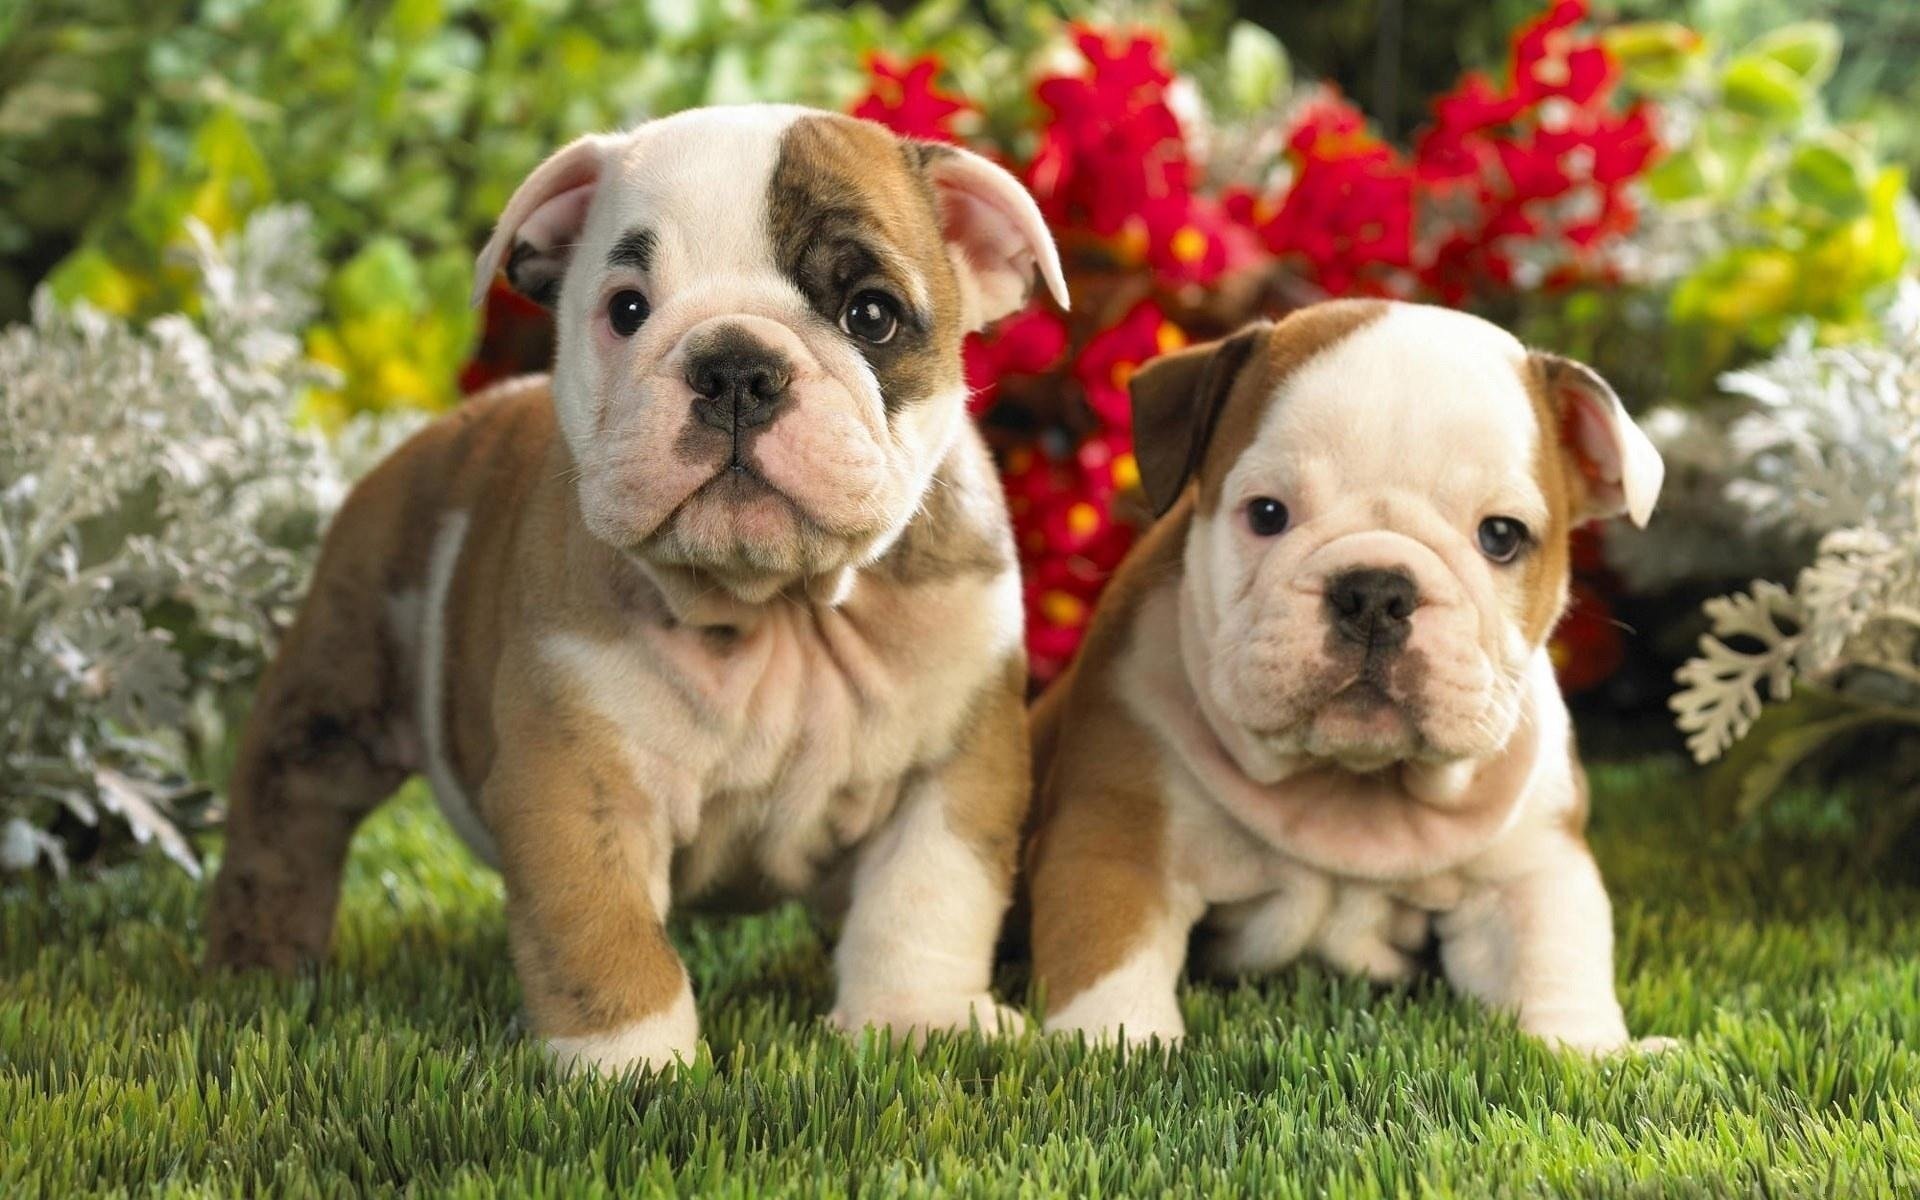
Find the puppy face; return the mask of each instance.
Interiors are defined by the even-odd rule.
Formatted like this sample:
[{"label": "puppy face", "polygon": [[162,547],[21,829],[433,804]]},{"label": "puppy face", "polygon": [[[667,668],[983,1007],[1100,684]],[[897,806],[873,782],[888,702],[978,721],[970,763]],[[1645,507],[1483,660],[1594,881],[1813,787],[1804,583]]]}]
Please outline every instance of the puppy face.
[{"label": "puppy face", "polygon": [[574,458],[581,511],[591,533],[654,566],[695,571],[744,600],[760,600],[797,580],[829,575],[876,559],[906,526],[966,414],[961,338],[1022,303],[1036,269],[1063,305],[1066,297],[1053,244],[1030,197],[1000,168],[959,149],[903,141],[873,123],[791,107],[745,106],[687,111],[619,135],[583,137],[548,160],[516,192],[477,267],[476,301],[501,265],[514,286],[553,308],[559,337],[553,382],[560,423]]},{"label": "puppy face", "polygon": [[1404,761],[1445,762],[1489,757],[1511,738],[1521,714],[1525,672],[1551,632],[1566,600],[1570,529],[1587,518],[1624,512],[1644,524],[1660,485],[1661,460],[1607,386],[1585,366],[1528,350],[1485,321],[1448,310],[1383,302],[1340,302],[1314,307],[1146,368],[1135,378],[1136,437],[1144,482],[1161,508],[1193,477],[1198,493],[1186,564],[1200,646],[1189,662],[1209,703],[1269,755],[1324,760],[1361,772]]}]

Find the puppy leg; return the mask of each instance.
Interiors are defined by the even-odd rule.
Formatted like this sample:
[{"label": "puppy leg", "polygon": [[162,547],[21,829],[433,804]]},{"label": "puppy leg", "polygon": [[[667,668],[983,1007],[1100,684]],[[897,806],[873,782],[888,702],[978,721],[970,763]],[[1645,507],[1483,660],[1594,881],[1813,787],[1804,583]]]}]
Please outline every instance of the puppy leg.
[{"label": "puppy leg", "polygon": [[1342,885],[1315,940],[1313,949],[1324,961],[1340,971],[1362,975],[1378,983],[1394,984],[1409,981],[1416,972],[1412,956],[1395,939],[1410,940],[1410,932],[1401,927],[1404,907],[1379,889],[1358,885]]},{"label": "puppy leg", "polygon": [[663,927],[669,898],[670,841],[657,805],[646,795],[625,754],[609,740],[599,720],[547,701],[523,684],[504,693],[519,698],[496,707],[501,745],[481,796],[496,836],[506,888],[509,942],[533,1032],[569,1071],[660,1067],[694,1058],[699,1028],[688,976]]},{"label": "puppy leg", "polygon": [[211,894],[206,961],[216,967],[266,967],[283,973],[326,956],[349,844],[359,822],[398,787],[412,768],[404,747],[404,700],[390,692],[398,672],[377,594],[336,559],[323,559],[311,592],[263,681],[244,729],[230,785],[225,847]]},{"label": "puppy leg", "polygon": [[1528,873],[1495,886],[1438,919],[1443,969],[1451,983],[1486,1003],[1515,1012],[1521,1029],[1552,1044],[1590,1053],[1605,1053],[1626,1048],[1630,1040],[1614,987],[1611,906],[1598,870],[1585,847],[1567,842]]},{"label": "puppy leg", "polygon": [[892,817],[860,848],[847,912],[835,952],[837,996],[829,1021],[849,1034],[867,1026],[884,1027],[915,1040],[932,1030],[965,1030],[975,1022],[984,1033],[1018,1033],[1024,1023],[1016,1010],[996,1003],[988,992],[995,944],[1010,898],[1019,838],[1030,790],[1025,717],[1015,671],[1007,686],[988,699],[961,749],[947,765],[907,787]]},{"label": "puppy leg", "polygon": [[1273,894],[1254,900],[1217,907],[1208,914],[1205,929],[1216,936],[1205,952],[1206,969],[1215,974],[1231,977],[1274,971],[1292,962],[1305,952],[1327,919],[1334,902],[1334,884],[1327,876],[1303,871]]},{"label": "puppy leg", "polygon": [[1034,971],[1047,1003],[1047,1032],[1081,1032],[1098,1041],[1175,1043],[1186,1033],[1176,993],[1191,930],[1206,908],[1196,888],[1169,880],[1164,845],[1164,814],[1158,797],[1138,780],[1076,772],[1054,778],[1048,786],[1068,789],[1034,847],[1032,867]]}]

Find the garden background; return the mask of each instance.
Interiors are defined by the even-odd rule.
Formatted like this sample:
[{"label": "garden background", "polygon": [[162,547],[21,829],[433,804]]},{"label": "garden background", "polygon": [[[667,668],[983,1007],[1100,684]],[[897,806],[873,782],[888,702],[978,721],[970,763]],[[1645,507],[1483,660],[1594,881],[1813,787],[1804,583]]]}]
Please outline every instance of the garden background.
[{"label": "garden background", "polygon": [[[0,1191],[124,1188],[628,1188],[1223,1189],[1500,1192],[1622,1188],[1911,1194],[1920,1171],[1920,361],[1920,233],[1910,172],[1920,164],[1920,11],[1899,0],[1625,0],[1591,10],[1579,0],[1358,0],[1275,11],[1211,2],[1028,5],[996,0],[840,8],[793,0],[18,0],[0,7],[0,962]],[[1686,1037],[1677,1054],[1601,1067],[1559,1061],[1431,987],[1380,995],[1312,970],[1187,995],[1193,1040],[1174,1064],[1106,1060],[1069,1046],[939,1043],[926,1055],[838,1044],[814,1027],[826,983],[818,936],[797,913],[675,928],[698,980],[712,1058],[676,1080],[561,1085],[518,1038],[493,878],[465,859],[416,794],[377,817],[357,844],[335,968],[294,985],[198,979],[199,872],[217,847],[220,787],[233,725],[303,583],[320,529],[353,478],[422,419],[551,352],[544,314],[499,284],[477,313],[465,305],[472,257],[515,182],[561,140],[694,104],[755,99],[812,102],[992,153],[1028,182],[1063,245],[1076,306],[1069,316],[1041,301],[968,346],[974,409],[1001,459],[1028,581],[1029,650],[1042,681],[1070,658],[1101,586],[1141,524],[1124,384],[1151,356],[1328,295],[1390,295],[1467,306],[1606,374],[1663,448],[1669,484],[1651,529],[1583,532],[1574,607],[1553,648],[1597,773],[1596,844],[1618,897],[1623,993],[1634,1029]]]}]

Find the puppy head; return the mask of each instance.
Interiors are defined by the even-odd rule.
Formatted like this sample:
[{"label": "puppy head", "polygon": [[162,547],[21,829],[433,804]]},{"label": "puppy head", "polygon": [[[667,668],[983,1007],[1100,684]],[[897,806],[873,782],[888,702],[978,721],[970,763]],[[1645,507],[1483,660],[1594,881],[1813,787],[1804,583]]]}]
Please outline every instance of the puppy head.
[{"label": "puppy head", "polygon": [[1032,199],[1006,171],[962,149],[906,141],[871,123],[796,107],[746,106],[689,110],[622,134],[584,136],[547,159],[515,192],[477,264],[475,303],[502,266],[514,287],[553,309],[558,337],[553,386],[560,425],[575,460],[580,508],[591,533],[657,569],[694,572],[742,600],[759,601],[797,581],[829,578],[876,559],[906,526],[965,417],[962,337],[1022,304],[1036,269],[1061,305],[1067,301],[1056,251]]},{"label": "puppy head", "polygon": [[1146,365],[1132,380],[1137,456],[1148,500],[1162,513],[1191,485],[1197,492],[1186,563],[1189,612],[1200,636],[1189,666],[1207,704],[1268,756],[1325,760],[1353,770],[1372,770],[1397,762],[1445,763],[1489,757],[1511,738],[1522,713],[1523,676],[1562,612],[1567,592],[1570,530],[1584,520],[1624,513],[1644,525],[1661,485],[1663,462],[1607,384],[1582,364],[1526,349],[1496,326],[1455,311],[1379,301],[1341,301],[1316,306]]}]

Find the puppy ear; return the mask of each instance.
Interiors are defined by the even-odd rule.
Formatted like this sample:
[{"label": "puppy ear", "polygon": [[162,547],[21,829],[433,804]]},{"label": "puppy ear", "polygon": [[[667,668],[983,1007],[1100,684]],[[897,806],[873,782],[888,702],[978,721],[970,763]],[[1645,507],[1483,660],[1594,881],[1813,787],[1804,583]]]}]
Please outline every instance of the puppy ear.
[{"label": "puppy ear", "polygon": [[1656,448],[1627,412],[1614,390],[1592,368],[1561,356],[1535,351],[1529,359],[1559,420],[1559,437],[1583,484],[1586,502],[1577,516],[1584,520],[1626,514],[1636,526],[1645,527],[1657,500],[1664,477],[1664,463]]},{"label": "puppy ear", "polygon": [[914,146],[939,208],[942,230],[963,291],[964,325],[975,331],[1025,305],[1036,268],[1061,309],[1069,308],[1069,297],[1056,246],[1032,196],[1010,173],[978,154],[950,145],[918,141]]},{"label": "puppy ear", "polygon": [[1156,517],[1170,509],[1199,468],[1221,412],[1243,367],[1274,327],[1264,320],[1249,326],[1220,341],[1199,345],[1151,360],[1135,371],[1129,382],[1133,419],[1134,455],[1145,495]]},{"label": "puppy ear", "polygon": [[613,137],[588,134],[566,145],[546,159],[515,190],[477,261],[471,301],[476,308],[483,302],[496,273],[504,266],[511,287],[549,309],[555,302],[571,251],[580,236]]}]

